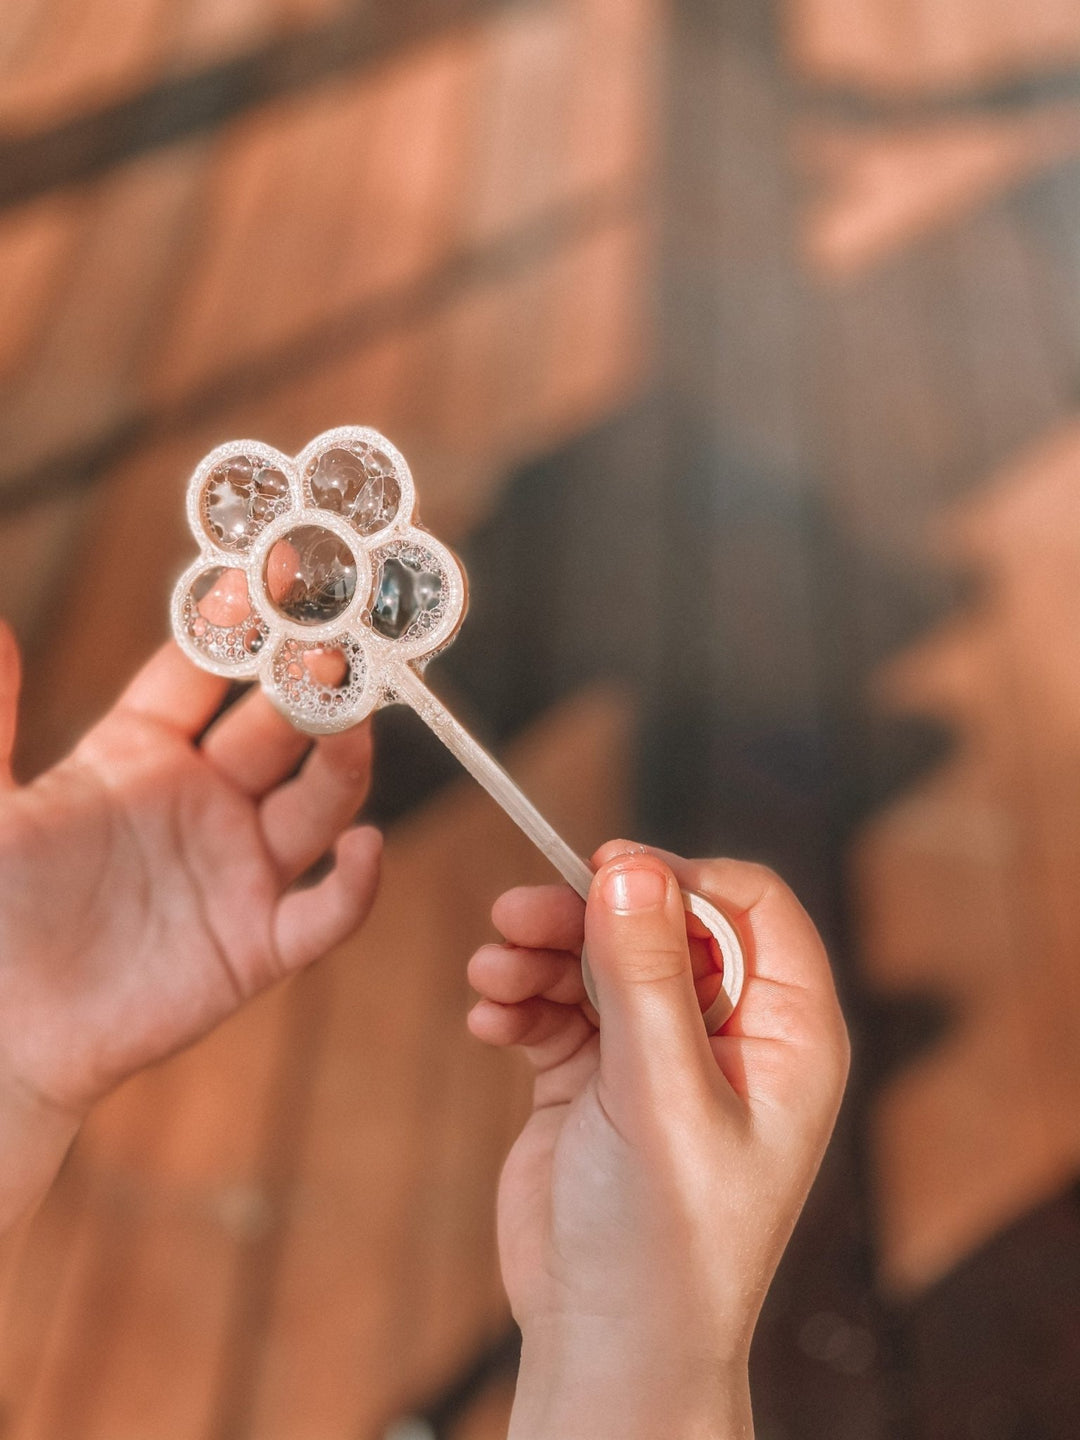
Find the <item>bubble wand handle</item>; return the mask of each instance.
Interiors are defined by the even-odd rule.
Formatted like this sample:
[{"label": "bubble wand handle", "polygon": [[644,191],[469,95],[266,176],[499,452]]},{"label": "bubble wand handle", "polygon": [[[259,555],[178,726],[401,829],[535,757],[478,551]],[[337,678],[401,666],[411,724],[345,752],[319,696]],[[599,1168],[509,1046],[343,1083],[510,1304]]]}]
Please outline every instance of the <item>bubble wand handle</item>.
[{"label": "bubble wand handle", "polygon": [[546,857],[582,899],[587,899],[593,876],[591,869],[540,813],[503,768],[456,719],[410,667],[402,664],[396,671],[392,683],[400,698],[416,711],[434,733]]},{"label": "bubble wand handle", "polygon": [[[397,665],[391,683],[398,699],[409,705],[545,856],[582,899],[587,899],[594,874],[588,865],[555,830],[502,767],[453,716],[410,665]],[[701,922],[717,941],[723,960],[723,987],[702,1017],[710,1034],[731,1014],[740,997],[744,982],[745,968],[741,944],[730,922],[707,898],[689,890],[681,892],[685,908]],[[596,991],[586,955],[582,955],[583,978],[590,1001],[598,1008]]]}]

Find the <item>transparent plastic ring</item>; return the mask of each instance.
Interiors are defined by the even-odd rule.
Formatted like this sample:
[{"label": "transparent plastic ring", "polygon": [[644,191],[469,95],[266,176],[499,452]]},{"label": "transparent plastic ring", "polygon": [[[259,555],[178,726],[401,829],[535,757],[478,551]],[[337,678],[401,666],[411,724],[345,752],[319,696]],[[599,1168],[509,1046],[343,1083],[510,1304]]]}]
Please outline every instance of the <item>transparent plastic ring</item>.
[{"label": "transparent plastic ring", "polygon": [[[722,987],[702,1016],[707,1033],[712,1035],[724,1024],[739,1003],[745,983],[745,959],[741,943],[733,926],[713,902],[696,892],[683,889],[681,893],[685,909],[704,925],[716,942],[723,961]],[[582,954],[582,972],[587,995],[594,1008],[599,1012],[599,1004],[594,980],[584,948]]]}]

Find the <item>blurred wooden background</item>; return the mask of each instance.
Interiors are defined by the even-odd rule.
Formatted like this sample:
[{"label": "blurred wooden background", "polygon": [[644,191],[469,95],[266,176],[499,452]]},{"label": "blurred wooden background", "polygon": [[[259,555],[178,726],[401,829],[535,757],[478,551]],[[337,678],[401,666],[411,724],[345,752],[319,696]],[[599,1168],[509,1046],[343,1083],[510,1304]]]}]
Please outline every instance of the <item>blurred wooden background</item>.
[{"label": "blurred wooden background", "polygon": [[[743,853],[774,862],[802,893],[829,938],[857,1042],[852,1092],[834,1147],[765,1314],[754,1360],[759,1440],[1073,1440],[1080,1422],[1080,646],[1080,8],[1063,0],[324,0],[10,0],[0,27],[0,598],[28,653],[21,768],[28,778],[65,751],[163,635],[169,587],[190,554],[181,495],[193,464],[216,442],[249,434],[294,451],[324,427],[353,421],[383,428],[411,459],[428,525],[466,555],[474,598],[467,628],[432,676],[582,850],[626,828],[686,851]],[[500,888],[545,876],[544,865],[406,714],[383,715],[373,814],[389,827],[385,890],[363,936],[188,1054],[127,1086],[94,1117],[41,1214],[0,1252],[0,1435],[5,1440],[481,1440],[505,1433],[515,1353],[493,1251],[493,1186],[528,1095],[521,1068],[467,1039],[464,965]]]}]

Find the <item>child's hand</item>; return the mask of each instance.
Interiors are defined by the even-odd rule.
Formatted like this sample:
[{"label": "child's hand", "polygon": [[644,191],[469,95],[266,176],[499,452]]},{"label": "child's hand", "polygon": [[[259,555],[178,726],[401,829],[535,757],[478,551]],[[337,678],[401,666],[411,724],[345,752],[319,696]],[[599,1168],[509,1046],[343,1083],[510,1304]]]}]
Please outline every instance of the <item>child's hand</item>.
[{"label": "child's hand", "polygon": [[[499,1240],[504,1281],[525,1341],[511,1436],[634,1440],[751,1435],[745,1363],[761,1303],[819,1164],[834,1121],[847,1072],[848,1044],[826,957],[815,928],[790,891],[767,869],[725,860],[691,862],[617,842],[602,848],[587,910],[566,887],[511,890],[496,903],[493,916],[508,945],[484,947],[470,961],[470,980],[483,996],[470,1015],[472,1032],[492,1045],[522,1045],[536,1070],[534,1110],[507,1161],[499,1189]],[[718,1036],[706,1037],[695,988],[678,885],[700,891],[719,904],[741,933],[749,975],[740,1006]],[[578,960],[585,931],[603,1019],[598,1034],[586,1005]]]},{"label": "child's hand", "polygon": [[[28,787],[15,786],[10,771],[20,666],[11,633],[0,625],[0,1155],[0,1229],[44,1192],[87,1109],[126,1076],[199,1038],[258,991],[312,961],[349,934],[366,917],[377,882],[381,837],[372,829],[348,829],[370,783],[370,733],[366,726],[315,745],[288,725],[257,690],[240,700],[196,743],[224,699],[228,683],[193,667],[171,643],[156,654],[109,713],[65,760]],[[332,848],[335,868],[312,889],[292,890],[292,883]]]}]

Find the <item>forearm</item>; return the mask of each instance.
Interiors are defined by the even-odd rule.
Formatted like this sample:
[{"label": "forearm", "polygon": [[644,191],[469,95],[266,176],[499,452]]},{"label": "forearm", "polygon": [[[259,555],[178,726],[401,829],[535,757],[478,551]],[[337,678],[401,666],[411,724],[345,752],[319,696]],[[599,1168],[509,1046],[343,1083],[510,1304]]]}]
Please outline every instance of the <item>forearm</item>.
[{"label": "forearm", "polygon": [[613,1358],[601,1344],[570,1346],[550,1343],[538,1337],[525,1336],[508,1440],[754,1440],[746,1362],[741,1361],[674,1365],[658,1354]]}]

